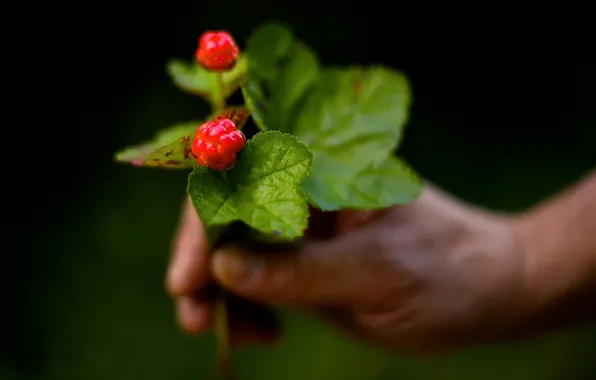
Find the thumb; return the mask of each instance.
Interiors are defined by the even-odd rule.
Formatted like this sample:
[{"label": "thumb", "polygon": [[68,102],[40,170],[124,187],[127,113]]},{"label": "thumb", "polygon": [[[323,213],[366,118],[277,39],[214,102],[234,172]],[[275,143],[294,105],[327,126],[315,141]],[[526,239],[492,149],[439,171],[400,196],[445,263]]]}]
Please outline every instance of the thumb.
[{"label": "thumb", "polygon": [[298,251],[261,254],[244,250],[238,247],[228,247],[215,252],[212,262],[212,272],[218,282],[227,289],[243,297],[266,303],[312,306],[339,303],[353,298],[364,289],[360,286],[363,282],[359,277],[367,274],[360,268],[359,259],[367,255],[360,255],[362,243],[350,242],[344,238],[323,242],[308,242]]}]

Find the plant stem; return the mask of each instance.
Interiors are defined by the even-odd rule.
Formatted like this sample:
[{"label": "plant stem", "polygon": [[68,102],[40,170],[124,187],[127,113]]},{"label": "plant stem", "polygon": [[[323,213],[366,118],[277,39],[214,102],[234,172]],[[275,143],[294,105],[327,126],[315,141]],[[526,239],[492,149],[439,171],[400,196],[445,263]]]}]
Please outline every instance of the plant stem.
[{"label": "plant stem", "polygon": [[229,323],[227,311],[226,294],[222,290],[218,296],[217,296],[214,307],[214,330],[217,342],[218,352],[218,357],[215,371],[216,371],[215,375],[220,379],[233,380],[233,370],[231,364],[231,350],[229,338]]},{"label": "plant stem", "polygon": [[[220,289],[219,293],[215,302],[214,309],[214,331],[217,344],[217,363],[215,369],[215,375],[217,379],[226,380],[233,380],[233,371],[231,363],[231,355],[230,336],[228,314],[226,299],[226,295],[223,289]],[[217,101],[214,105],[214,111],[219,114],[223,112],[226,106],[225,89],[223,79],[223,75],[220,71],[215,73],[217,84]],[[226,177],[226,173],[224,171],[221,176]]]},{"label": "plant stem", "polygon": [[215,74],[217,85],[217,97],[216,101],[214,105],[214,111],[217,113],[221,113],[224,111],[225,107],[226,100],[225,95],[225,87],[223,79],[223,73],[221,72],[216,72]]}]

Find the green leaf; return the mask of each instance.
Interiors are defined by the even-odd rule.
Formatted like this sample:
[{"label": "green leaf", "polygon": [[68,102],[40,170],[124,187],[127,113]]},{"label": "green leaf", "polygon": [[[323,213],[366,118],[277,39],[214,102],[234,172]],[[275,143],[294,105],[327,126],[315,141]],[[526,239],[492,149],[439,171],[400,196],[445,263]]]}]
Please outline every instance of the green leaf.
[{"label": "green leaf", "polygon": [[[195,159],[191,154],[191,144],[197,129],[203,123],[198,121],[193,121],[181,124],[178,124],[160,131],[155,136],[153,141],[147,142],[134,147],[128,148],[116,153],[115,157],[115,161],[131,163],[136,166],[143,166],[176,169],[185,169],[197,166]],[[247,108],[240,106],[227,108],[223,113],[215,114],[208,117],[207,120],[215,120],[219,118],[227,118],[233,121],[238,129],[242,129],[248,119],[250,112]]]},{"label": "green leaf", "polygon": [[308,96],[295,122],[294,134],[313,151],[315,161],[310,178],[304,184],[304,188],[312,202],[324,210],[333,210],[345,207],[364,207],[362,200],[353,199],[351,195],[354,189],[350,187],[357,177],[358,173],[372,165],[382,163],[397,147],[401,139],[403,129],[408,117],[410,101],[410,91],[406,78],[400,73],[379,67],[367,69],[358,68],[338,69],[329,69],[322,72],[317,83]]},{"label": "green leaf", "polygon": [[[194,133],[201,123],[200,121],[191,121],[189,122],[177,124],[157,132],[152,141],[145,142],[133,147],[126,148],[116,153],[114,157],[116,161],[121,162],[130,163],[136,166],[158,166],[156,165],[145,165],[144,162],[152,152],[158,151],[161,148],[173,142],[179,143],[179,139]],[[165,157],[165,153],[169,150],[165,150],[163,153],[165,158],[163,161],[164,163],[170,159],[173,159],[171,154]]]},{"label": "green leaf", "polygon": [[290,29],[280,23],[270,22],[257,29],[251,36],[247,44],[247,52],[249,71],[247,83],[242,89],[245,102],[252,112],[255,122],[261,130],[279,130],[286,132],[290,130],[290,122],[295,116],[296,106],[306,92],[316,80],[319,73],[319,63],[315,53],[295,38]]},{"label": "green leaf", "polygon": [[290,121],[296,117],[295,108],[298,103],[306,92],[309,89],[314,85],[318,78],[320,71],[318,59],[315,53],[303,44],[297,43],[292,46],[287,65],[280,70],[278,74],[271,83],[271,101],[269,104],[269,112],[266,123],[270,128],[288,132],[291,127]]},{"label": "green leaf", "polygon": [[311,201],[324,210],[337,210],[341,208],[366,209],[382,208],[400,204],[406,204],[416,199],[422,191],[421,181],[413,170],[400,159],[391,156],[380,164],[372,164],[355,174],[345,166],[334,164],[333,160],[323,161],[323,165],[330,165],[325,168],[329,176],[324,177],[309,177],[303,184],[311,196]]},{"label": "green leaf", "polygon": [[383,68],[363,69],[359,68],[331,69],[325,71],[309,96],[303,109],[297,119],[294,134],[312,150],[326,153],[341,163],[362,167],[374,162],[380,162],[398,146],[409,113],[410,91],[406,78],[400,73]]},{"label": "green leaf", "polygon": [[[296,117],[298,103],[317,80],[320,71],[318,59],[312,50],[296,41],[291,47],[284,61],[276,65],[276,76],[270,80],[261,78],[257,72],[258,64],[252,61],[253,54],[249,55],[249,60],[254,67],[249,72],[247,83],[241,88],[247,106],[251,111],[256,124],[262,130],[280,130],[287,133],[291,128],[292,120]],[[271,100],[266,99],[264,87],[268,88]]]},{"label": "green leaf", "polygon": [[293,43],[294,37],[290,29],[282,24],[275,22],[268,22],[261,26],[252,33],[247,42],[247,51],[249,55],[250,67],[255,70],[257,75],[267,80],[272,80],[277,75],[278,69],[278,63],[289,53]]},{"label": "green leaf", "polygon": [[225,109],[223,113],[215,113],[208,119],[212,120],[216,120],[224,118],[231,120],[235,124],[237,129],[241,130],[245,124],[247,122],[251,112],[248,108],[241,106],[230,107]]},{"label": "green leaf", "polygon": [[[191,147],[194,135],[194,131],[186,136],[180,138],[148,154],[146,158],[140,163],[136,164],[136,166],[142,166],[173,169],[186,169],[194,167],[198,165],[194,157],[191,152]],[[195,132],[197,127],[199,125],[195,125]]]},{"label": "green leaf", "polygon": [[[167,63],[166,69],[172,80],[175,85],[185,92],[204,97],[213,107],[219,98],[219,88],[215,73],[207,71],[195,62],[188,62],[178,59],[174,59]],[[241,56],[232,70],[223,73],[224,95],[226,99],[234,93],[245,81],[248,68],[246,57]]]},{"label": "green leaf", "polygon": [[253,119],[258,128],[262,131],[268,130],[265,124],[266,107],[265,96],[262,88],[260,84],[253,74],[249,74],[248,82],[243,86],[241,88],[245,103],[247,107],[250,111]]},{"label": "green leaf", "polygon": [[207,227],[227,224],[239,220],[259,231],[286,238],[293,238],[301,236],[307,225],[308,211],[306,196],[299,185],[309,174],[313,159],[311,152],[293,136],[276,131],[258,133],[248,141],[234,168],[226,172],[217,172],[205,167],[196,167],[189,177],[188,192],[199,215]]}]

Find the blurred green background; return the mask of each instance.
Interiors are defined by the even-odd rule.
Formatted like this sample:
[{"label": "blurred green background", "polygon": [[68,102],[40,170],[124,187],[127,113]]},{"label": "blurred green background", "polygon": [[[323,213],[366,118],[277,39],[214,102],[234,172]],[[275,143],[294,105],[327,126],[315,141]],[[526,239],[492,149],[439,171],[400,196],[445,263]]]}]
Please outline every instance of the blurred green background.
[{"label": "blurred green background", "polygon": [[[137,169],[112,163],[112,153],[121,147],[150,138],[155,131],[172,123],[199,117],[208,111],[202,100],[179,92],[170,84],[163,67],[169,57],[191,58],[199,35],[206,29],[226,28],[243,44],[253,27],[272,18],[289,23],[298,35],[318,52],[324,64],[367,64],[382,63],[404,71],[410,79],[414,93],[413,113],[400,152],[422,175],[468,201],[499,210],[522,211],[578,179],[595,165],[596,117],[596,60],[591,49],[595,33],[531,32],[531,28],[502,32],[486,23],[482,29],[469,29],[462,24],[399,29],[412,14],[396,14],[392,5],[371,1],[336,8],[304,3],[300,7],[240,2],[208,3],[173,0],[165,3],[147,4],[142,9],[111,0],[100,3],[65,3],[62,23],[61,54],[55,58],[62,67],[60,92],[55,95],[60,104],[61,127],[47,141],[56,143],[55,161],[68,160],[73,168],[53,167],[47,195],[38,200],[39,216],[30,222],[40,233],[16,232],[20,247],[4,276],[24,284],[5,296],[6,312],[0,357],[0,379],[112,380],[125,379],[205,379],[214,356],[212,336],[187,337],[176,327],[174,311],[163,285],[171,239],[184,193],[186,173]],[[504,379],[590,379],[596,375],[596,331],[593,327],[557,332],[528,343],[478,349],[443,358],[423,359],[390,356],[349,339],[322,323],[284,310],[286,330],[282,343],[272,348],[249,347],[238,351],[235,357],[241,380],[277,380]]]}]

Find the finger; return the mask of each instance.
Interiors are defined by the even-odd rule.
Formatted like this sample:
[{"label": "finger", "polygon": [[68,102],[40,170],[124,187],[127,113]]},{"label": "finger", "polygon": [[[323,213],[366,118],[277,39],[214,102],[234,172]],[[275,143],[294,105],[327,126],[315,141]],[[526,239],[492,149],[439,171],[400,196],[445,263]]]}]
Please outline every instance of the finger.
[{"label": "finger", "polygon": [[206,281],[208,266],[207,262],[208,258],[208,246],[204,235],[203,226],[190,199],[187,198],[182,215],[179,228],[174,243],[171,260],[167,276],[167,288],[170,294],[174,296],[188,295],[193,292]]},{"label": "finger", "polygon": [[211,327],[212,323],[213,304],[220,290],[215,283],[207,283],[203,288],[188,295],[176,297],[176,302],[178,314],[178,321],[181,328],[188,333],[193,334],[197,334],[203,332]]},{"label": "finger", "polygon": [[[273,310],[262,305],[232,296],[228,296],[227,303],[231,344],[236,347],[254,343],[269,344],[275,343],[279,335],[279,320]],[[180,297],[176,300],[179,326],[186,332],[193,335],[202,333],[212,328],[214,320],[214,302],[219,290],[213,286],[209,286],[196,295]]]},{"label": "finger", "polygon": [[212,321],[212,308],[210,303],[203,300],[187,296],[177,299],[177,308],[178,322],[181,328],[186,332],[190,334],[199,334],[210,328]]},{"label": "finger", "polygon": [[265,255],[246,251],[238,247],[230,247],[219,250],[214,255],[212,262],[212,273],[219,283],[233,292],[250,299],[271,303],[314,306],[320,304],[343,302],[359,295],[367,285],[362,276],[371,274],[361,268],[363,253],[375,249],[374,244],[367,244],[369,236],[374,242],[374,237],[364,231],[359,231],[339,239],[311,242],[304,245],[297,253],[281,253]]}]

